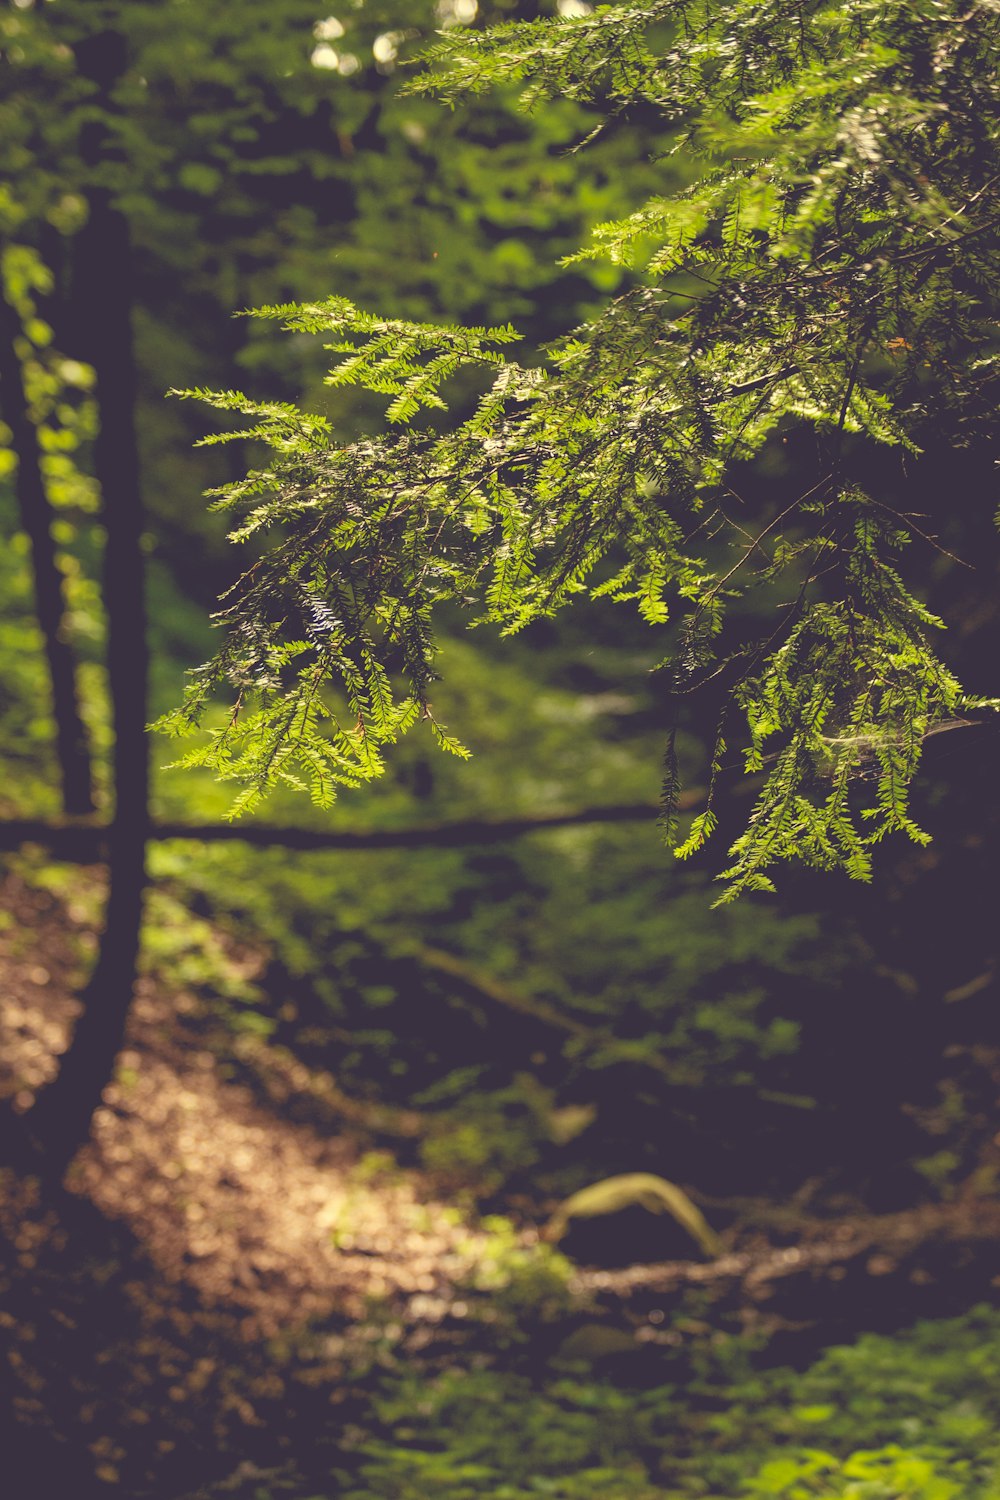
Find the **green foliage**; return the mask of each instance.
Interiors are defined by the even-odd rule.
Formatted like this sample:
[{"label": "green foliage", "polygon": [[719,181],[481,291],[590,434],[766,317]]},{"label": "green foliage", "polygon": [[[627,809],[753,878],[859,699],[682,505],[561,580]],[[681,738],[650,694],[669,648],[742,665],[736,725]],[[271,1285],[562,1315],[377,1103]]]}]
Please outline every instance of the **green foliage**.
[{"label": "green foliage", "polygon": [[594,1378],[550,1374],[537,1379],[489,1370],[452,1370],[433,1380],[404,1375],[389,1385],[376,1407],[382,1433],[363,1444],[358,1474],[343,1474],[343,1493],[351,1500],[415,1500],[432,1489],[445,1500],[524,1500],[542,1494],[573,1500],[606,1495],[652,1500],[702,1496],[720,1500],[769,1495],[797,1500],[993,1500],[1000,1491],[997,1396],[1000,1325],[996,1311],[981,1307],[960,1320],[923,1324],[897,1337],[867,1335],[851,1346],[829,1350],[805,1373],[782,1368],[755,1374],[747,1363],[707,1349],[702,1374],[672,1386],[628,1392]]},{"label": "green foliage", "polygon": [[[906,544],[926,531],[872,469],[880,448],[914,464],[931,428],[970,443],[995,391],[996,74],[991,62],[999,22],[994,4],[919,3],[659,0],[645,7],[606,6],[579,17],[447,32],[418,88],[454,102],[516,78],[531,108],[568,95],[613,124],[636,108],[659,113],[667,145],[696,170],[695,180],[600,228],[586,252],[640,272],[642,280],[550,348],[543,368],[514,364],[483,344],[484,333],[378,319],[340,298],[280,312],[290,329],[334,334],[333,383],[389,395],[395,423],[442,402],[440,383],[467,362],[501,364],[479,404],[439,433],[424,425],[346,444],[310,417],[225,394],[212,400],[244,411],[271,452],[269,464],[216,493],[236,514],[235,538],[271,527],[278,537],[226,600],[227,642],[165,727],[189,730],[219,684],[259,704],[193,758],[245,783],[249,802],[280,780],[306,779],[317,799],[382,770],[381,748],[431,711],[435,616],[446,603],[514,633],[585,594],[631,603],[662,638],[674,693],[724,673],[730,717],[744,722],[746,768],[766,779],[744,835],[733,844],[725,897],[771,886],[770,867],[789,858],[869,879],[872,846],[894,831],[925,840],[908,807],[925,736],[963,713],[996,705],[966,693],[930,644],[938,623],[899,570]],[[790,499],[743,500],[745,467],[777,442],[808,433],[816,457],[806,485]],[[736,599],[780,582],[786,596],[756,640],[734,644],[727,618]],[[691,854],[715,828],[714,785],[730,731],[723,723],[715,750],[709,804],[677,852]],[[674,837],[679,776],[669,753],[664,821]],[[346,720],[322,695],[332,678],[348,696]]]},{"label": "green foliage", "polygon": [[141,964],[142,970],[180,992],[192,990],[225,1003],[225,1017],[238,1030],[241,1020],[252,1019],[251,1029],[267,1032],[274,1028],[271,1019],[254,1013],[265,997],[254,977],[258,964],[252,956],[248,975],[245,954],[241,953],[231,934],[227,936],[218,924],[195,916],[183,901],[168,889],[161,887],[149,892],[144,929]]},{"label": "green foliage", "polygon": [[[419,1109],[427,1121],[419,1153],[449,1190],[488,1198],[515,1184],[518,1192],[566,1194],[600,1176],[643,1168],[705,1187],[706,1153],[729,1152],[734,1116],[747,1124],[738,1132],[741,1193],[787,1169],[758,1135],[775,1108],[767,1097],[809,1094],[815,1081],[802,1078],[798,1033],[835,1006],[842,987],[858,983],[871,959],[859,950],[856,973],[838,928],[824,937],[811,917],[764,919],[745,904],[710,912],[704,879],[664,867],[653,826],[639,833],[626,825],[619,829],[568,829],[496,849],[311,854],[297,859],[280,850],[246,853],[227,844],[155,846],[151,867],[191,904],[238,916],[242,929],[272,950],[275,962],[265,983],[275,1008],[288,999],[299,1008],[299,1021],[283,1028],[281,1040],[314,1066],[333,1070],[348,1094]],[[492,761],[515,808],[545,795],[544,768],[511,750],[512,716],[571,700],[537,693],[510,676],[511,701],[490,694],[500,755],[474,761],[467,779],[438,786],[429,808],[387,781],[374,791],[367,816],[384,828],[447,811],[452,796],[461,816],[490,812]],[[525,999],[527,1016],[457,990],[447,973],[421,965],[424,943],[454,954]],[[556,736],[542,722],[543,742],[568,771],[599,770],[607,748],[589,744],[581,722],[570,713]],[[582,1029],[539,1033],[529,1017],[534,1002],[551,1007]],[[608,775],[634,764],[637,750],[609,758]],[[844,1079],[830,1076],[825,1103],[846,1093]],[[476,666],[454,658],[456,688]],[[782,1106],[788,1130],[798,1129],[799,1110]],[[690,1138],[691,1116],[697,1120],[699,1147]]]},{"label": "green foliage", "polygon": [[[10,778],[5,810],[11,814],[26,805],[50,811],[54,802],[53,786],[55,769],[51,752],[52,722],[40,666],[42,643],[33,613],[29,566],[29,546],[27,536],[17,535],[0,552],[0,649],[4,654],[5,668],[0,686],[0,725],[2,729],[2,747]],[[0,493],[0,504],[9,515],[8,495]],[[10,798],[10,790],[17,787],[17,800]]]},{"label": "green foliage", "polygon": [[394,1436],[366,1445],[359,1481],[345,1491],[354,1500],[416,1500],[432,1490],[451,1500],[482,1496],[519,1500],[533,1494],[548,1493],[566,1500],[597,1500],[597,1496],[652,1497],[657,1494],[636,1458],[624,1458],[642,1432],[644,1412],[630,1394],[563,1379],[542,1393],[524,1376],[499,1377],[490,1371],[454,1371],[433,1382],[404,1379],[377,1404],[377,1415]]},{"label": "green foliage", "polygon": [[[512,326],[500,328],[468,328],[450,329],[376,317],[363,312],[345,298],[332,298],[314,307],[290,305],[256,309],[256,316],[279,319],[288,331],[316,334],[335,333],[337,341],[323,346],[329,351],[350,356],[335,367],[325,382],[332,386],[360,385],[377,393],[394,397],[387,410],[389,421],[408,422],[422,408],[446,408],[438,388],[466,365],[496,366],[505,363],[499,347],[519,338]],[[230,441],[236,436],[257,437],[276,446],[267,427],[240,434],[222,433],[211,441]],[[212,401],[210,394],[202,392],[182,392],[191,395]],[[294,452],[296,439],[293,432],[289,447]],[[247,399],[239,398],[230,402],[237,407]]]},{"label": "green foliage", "polygon": [[[54,730],[42,639],[35,619],[30,550],[27,535],[18,531],[17,510],[7,478],[0,473],[0,529],[5,539],[0,551],[0,652],[4,664],[0,694],[0,746],[5,768],[4,808],[8,817],[57,812],[57,770],[53,749]],[[89,570],[94,559],[85,524],[74,506],[59,512],[57,538],[69,605],[68,621],[81,655],[79,677],[84,708],[93,743],[102,751],[108,745],[105,679],[96,659],[103,639],[103,615],[97,589]],[[5,453],[0,447],[0,467]]]},{"label": "green foliage", "polygon": [[445,1106],[421,1143],[420,1158],[425,1166],[444,1180],[472,1185],[477,1196],[487,1198],[503,1187],[511,1177],[537,1166],[546,1138],[551,1139],[553,1112],[551,1095],[529,1074],[517,1075],[511,1084],[495,1090],[482,1087],[483,1067],[473,1066],[455,1070],[416,1098],[420,1105],[441,1104]]},{"label": "green foliage", "polygon": [[[73,536],[75,523],[96,513],[98,501],[94,481],[79,461],[80,451],[88,449],[97,428],[97,410],[93,396],[94,372],[88,365],[62,356],[53,344],[54,331],[42,315],[40,306],[53,290],[53,274],[32,248],[17,243],[5,245],[0,256],[0,277],[5,295],[18,316],[23,330],[19,350],[29,411],[37,431],[41,467],[48,499],[63,521],[61,541]],[[0,477],[10,472],[15,460],[6,443],[10,441],[5,429],[0,430],[6,441],[0,448]],[[5,228],[0,209],[0,230]]]},{"label": "green foliage", "polygon": [[539,1243],[526,1244],[512,1222],[499,1215],[490,1215],[481,1222],[487,1237],[485,1246],[479,1253],[470,1280],[470,1291],[488,1295],[489,1303],[479,1312],[492,1326],[495,1343],[527,1342],[530,1336],[524,1331],[523,1323],[557,1318],[566,1314],[574,1301],[570,1287],[574,1269],[570,1261],[550,1245]]},{"label": "green foliage", "polygon": [[799,1458],[770,1460],[746,1486],[750,1495],[780,1496],[790,1500],[809,1500],[814,1497],[866,1500],[952,1500],[968,1493],[968,1464],[911,1452],[892,1444],[882,1449],[856,1451],[841,1463],[825,1452],[805,1450]]}]

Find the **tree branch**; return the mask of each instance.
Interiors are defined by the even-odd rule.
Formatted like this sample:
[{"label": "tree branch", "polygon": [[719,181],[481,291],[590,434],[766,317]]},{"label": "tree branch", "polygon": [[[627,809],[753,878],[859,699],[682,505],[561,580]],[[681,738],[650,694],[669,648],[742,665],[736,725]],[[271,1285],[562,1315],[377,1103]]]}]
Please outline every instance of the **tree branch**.
[{"label": "tree branch", "polygon": [[[656,802],[591,806],[563,813],[544,813],[505,819],[475,819],[440,822],[401,828],[346,830],[287,827],[257,823],[197,824],[169,821],[151,822],[146,835],[151,842],[175,839],[206,842],[242,842],[257,848],[286,848],[299,851],[405,849],[430,847],[453,848],[499,843],[531,833],[563,827],[649,821],[653,825],[661,810]],[[109,830],[106,825],[39,818],[0,821],[0,851],[17,849],[31,843],[43,845],[57,857],[72,863],[98,863],[104,859]],[[704,788],[693,788],[680,796],[679,810],[690,811],[704,801]]]}]

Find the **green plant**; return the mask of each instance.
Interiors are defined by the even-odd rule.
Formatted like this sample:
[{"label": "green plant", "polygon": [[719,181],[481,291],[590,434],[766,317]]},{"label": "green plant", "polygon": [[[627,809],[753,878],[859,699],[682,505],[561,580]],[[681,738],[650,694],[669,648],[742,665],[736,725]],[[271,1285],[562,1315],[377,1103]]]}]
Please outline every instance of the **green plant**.
[{"label": "green plant", "polygon": [[568,1311],[574,1304],[573,1281],[574,1267],[567,1258],[551,1246],[537,1241],[526,1242],[511,1221],[498,1214],[484,1217],[482,1225],[487,1234],[485,1245],[478,1251],[469,1279],[470,1291],[489,1297],[486,1315],[504,1341],[523,1341],[529,1337],[522,1326],[526,1319],[531,1323],[551,1319]]},{"label": "green plant", "polygon": [[[749,1495],[782,1497],[786,1500],[953,1500],[970,1494],[968,1464],[961,1461],[949,1461],[948,1456],[910,1451],[893,1444],[880,1449],[857,1451],[841,1462],[820,1450],[803,1450],[799,1456],[770,1459],[745,1486]],[[981,1496],[999,1493],[993,1486],[989,1491],[978,1490]]]},{"label": "green plant", "polygon": [[753,1369],[753,1349],[732,1340],[703,1344],[692,1364],[664,1367],[676,1382],[651,1389],[621,1390],[607,1380],[560,1377],[554,1370],[527,1375],[496,1369],[456,1369],[430,1379],[409,1373],[387,1383],[373,1410],[378,1426],[360,1442],[356,1468],[340,1476],[346,1500],[418,1500],[421,1485],[448,1500],[523,1500],[544,1494],[572,1500],[604,1494],[637,1500],[728,1500],[767,1495],[799,1500],[993,1500],[1000,1494],[1000,1314],[982,1306],[961,1319],[920,1325],[895,1337],[866,1335],[852,1345],[828,1350],[808,1371]]},{"label": "green plant", "polygon": [[[677,694],[723,675],[728,702],[713,754],[708,802],[676,852],[692,854],[715,828],[714,787],[726,754],[727,720],[743,720],[744,766],[765,781],[745,830],[732,846],[725,897],[771,886],[770,867],[789,858],[869,879],[873,847],[892,831],[926,842],[908,803],[926,735],[996,703],[967,693],[930,644],[938,621],[899,569],[906,545],[927,530],[912,514],[910,469],[928,442],[974,446],[996,389],[995,298],[991,269],[998,225],[996,11],[990,0],[774,0],[770,3],[655,0],[643,7],[603,6],[586,15],[446,35],[416,89],[456,102],[517,78],[532,109],[567,95],[596,109],[598,131],[635,108],[660,113],[665,148],[681,152],[696,178],[598,230],[580,258],[604,257],[642,273],[640,283],[550,349],[544,366],[507,359],[512,327],[449,328],[370,315],[343,297],[260,309],[292,332],[322,335],[338,358],[327,381],[388,395],[391,433],[344,445],[323,416],[234,392],[186,391],[249,421],[236,436],[269,446],[270,463],[214,493],[243,541],[277,528],[277,539],[225,603],[229,639],[163,727],[188,734],[219,684],[237,694],[230,721],[182,759],[243,783],[236,811],[277,783],[307,787],[318,804],[383,770],[383,749],[421,719],[446,751],[466,753],[433,712],[434,616],[451,603],[514,633],[584,594],[630,603],[659,631],[678,610],[677,631],[662,638]],[[747,464],[787,442],[812,449],[802,486],[779,501],[747,502],[741,494]],[[442,387],[460,371],[494,377],[473,412],[438,433],[416,418],[445,407]],[[761,636],[734,643],[726,621],[737,600],[778,583],[783,591]],[[670,840],[676,838],[679,772],[670,740],[663,813]]]}]

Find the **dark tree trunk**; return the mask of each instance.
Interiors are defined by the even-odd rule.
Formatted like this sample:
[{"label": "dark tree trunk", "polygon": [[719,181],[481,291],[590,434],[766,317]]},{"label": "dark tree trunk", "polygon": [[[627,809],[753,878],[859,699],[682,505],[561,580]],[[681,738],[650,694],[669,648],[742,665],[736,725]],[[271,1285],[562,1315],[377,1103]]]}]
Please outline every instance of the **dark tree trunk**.
[{"label": "dark tree trunk", "polygon": [[63,807],[66,815],[86,815],[94,810],[91,761],[87,731],[79,707],[75,662],[66,631],[65,579],[59,566],[53,534],[54,514],[44,487],[37,431],[30,415],[16,342],[22,331],[19,316],[0,291],[0,412],[12,435],[12,447],[17,459],[15,487],[22,527],[29,539],[32,557],[36,614],[43,637],[50,682]]},{"label": "dark tree trunk", "polygon": [[[143,520],[135,413],[136,376],[131,325],[132,256],[128,223],[107,190],[99,186],[88,193],[89,217],[77,240],[77,288],[85,315],[87,356],[96,371],[100,429],[95,444],[95,474],[101,489],[105,532],[104,593],[108,635],[107,662],[115,741],[113,763],[116,811],[108,835],[108,891],[104,929],[95,968],[81,996],[83,1009],[56,1079],[42,1094],[28,1119],[28,1129],[44,1149],[47,1172],[56,1176],[87,1137],[91,1117],[111,1076],[123,1039],[134,987],[141,928],[148,828],[147,655],[141,536]],[[79,69],[98,84],[102,105],[110,110],[111,88],[125,66],[124,40],[114,33],[101,33],[78,44]],[[82,151],[94,167],[111,158],[116,148],[104,122],[95,120]]]}]

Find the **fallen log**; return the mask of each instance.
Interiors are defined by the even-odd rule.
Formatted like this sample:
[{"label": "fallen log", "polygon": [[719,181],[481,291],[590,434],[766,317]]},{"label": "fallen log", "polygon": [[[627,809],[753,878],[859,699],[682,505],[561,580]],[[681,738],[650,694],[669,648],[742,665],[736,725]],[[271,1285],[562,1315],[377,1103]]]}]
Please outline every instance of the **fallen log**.
[{"label": "fallen log", "polygon": [[[150,841],[242,842],[256,848],[285,848],[302,852],[330,850],[373,850],[464,847],[500,843],[528,834],[557,828],[636,822],[654,823],[661,810],[654,802],[590,806],[560,813],[538,813],[503,819],[463,819],[396,828],[354,830],[273,825],[249,822],[213,824],[194,824],[171,820],[151,821],[147,835]],[[78,863],[102,862],[106,855],[108,827],[93,821],[27,818],[0,820],[0,850],[12,850],[34,843],[49,849],[56,857]],[[706,793],[698,787],[681,795],[681,811],[699,807]]]},{"label": "fallen log", "polygon": [[[617,1310],[626,1315],[638,1346],[673,1348],[714,1328],[730,1333],[757,1333],[767,1338],[768,1362],[799,1362],[832,1343],[849,1341],[864,1331],[892,1332],[922,1319],[957,1316],[979,1301],[1000,1303],[1000,1201],[970,1197],[947,1203],[928,1204],[890,1215],[857,1215],[836,1219],[800,1218],[797,1243],[775,1246],[761,1236],[709,1262],[668,1262],[610,1270],[578,1269],[574,1285],[609,1313]],[[692,1321],[676,1317],[693,1296],[701,1311]]]}]

